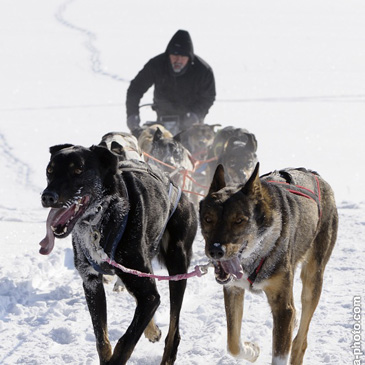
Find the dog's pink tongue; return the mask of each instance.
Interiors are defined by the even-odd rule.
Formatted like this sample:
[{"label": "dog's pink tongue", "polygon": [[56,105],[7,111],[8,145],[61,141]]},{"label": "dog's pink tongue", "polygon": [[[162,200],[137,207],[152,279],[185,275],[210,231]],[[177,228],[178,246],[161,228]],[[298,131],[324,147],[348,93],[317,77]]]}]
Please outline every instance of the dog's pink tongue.
[{"label": "dog's pink tongue", "polygon": [[59,209],[52,208],[49,213],[47,220],[46,227],[46,235],[44,239],[39,243],[41,247],[39,251],[39,253],[43,255],[47,255],[53,250],[54,246],[55,239],[54,234],[51,228],[51,224],[54,219],[57,215]]},{"label": "dog's pink tongue", "polygon": [[232,258],[234,259],[224,261],[220,261],[220,263],[225,272],[235,276],[236,279],[238,279],[242,278],[243,274],[242,266],[238,257]]}]

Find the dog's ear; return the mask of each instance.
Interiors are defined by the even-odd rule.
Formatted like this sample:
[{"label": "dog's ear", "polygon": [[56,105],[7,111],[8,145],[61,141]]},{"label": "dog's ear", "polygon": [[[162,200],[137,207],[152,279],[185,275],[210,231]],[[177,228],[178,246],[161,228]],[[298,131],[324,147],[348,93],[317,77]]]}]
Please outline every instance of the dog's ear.
[{"label": "dog's ear", "polygon": [[100,146],[95,146],[95,145],[90,148],[90,149],[96,156],[98,159],[100,163],[100,165],[107,175],[108,171],[109,172],[114,175],[117,171],[118,163],[118,157],[114,154],[108,149],[104,147]]},{"label": "dog's ear", "polygon": [[173,137],[174,140],[180,142],[181,144],[181,134],[182,134],[186,131],[182,131],[180,132]]},{"label": "dog's ear", "polygon": [[159,129],[161,128],[157,128],[154,134],[153,138],[153,142],[160,140],[163,136],[163,134],[161,130]]},{"label": "dog's ear", "polygon": [[241,190],[243,193],[248,194],[255,194],[259,196],[261,196],[261,182],[259,176],[259,163],[257,163],[253,173],[247,182]]},{"label": "dog's ear", "polygon": [[122,145],[115,141],[112,141],[110,149],[111,151],[119,156],[124,159],[126,158],[126,155],[124,147]]},{"label": "dog's ear", "polygon": [[60,145],[56,145],[49,148],[49,153],[50,151],[51,155],[53,155],[61,150],[67,148],[75,146],[72,144],[62,144]]},{"label": "dog's ear", "polygon": [[107,145],[108,144],[104,141],[103,141],[101,142],[100,142],[98,146],[105,147],[103,148],[108,148]]},{"label": "dog's ear", "polygon": [[254,151],[255,153],[257,150],[257,144],[258,146],[257,141],[255,135],[251,133],[249,133],[247,134],[249,143],[251,144]]},{"label": "dog's ear", "polygon": [[224,168],[222,164],[219,164],[216,169],[211,185],[209,190],[209,194],[216,192],[220,190],[226,186],[224,174]]}]

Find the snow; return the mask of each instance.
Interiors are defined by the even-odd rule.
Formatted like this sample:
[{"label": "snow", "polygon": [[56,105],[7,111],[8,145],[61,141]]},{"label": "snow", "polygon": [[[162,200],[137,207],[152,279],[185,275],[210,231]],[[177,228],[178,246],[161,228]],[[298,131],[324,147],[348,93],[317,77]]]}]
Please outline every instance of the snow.
[{"label": "snow", "polygon": [[[0,364],[98,364],[94,336],[79,276],[75,270],[70,239],[57,240],[55,249],[49,257],[39,256],[39,241],[45,236],[45,222],[48,210],[41,208],[40,195],[45,186],[45,168],[49,158],[48,148],[54,144],[73,143],[87,146],[99,142],[102,135],[110,131],[125,130],[125,96],[128,83],[148,59],[164,50],[168,41],[177,29],[187,29],[191,33],[196,53],[209,62],[216,73],[217,99],[205,122],[246,128],[257,135],[262,173],[289,166],[304,166],[318,171],[334,187],[340,216],[340,226],[337,245],[327,267],[322,296],[311,325],[305,364],[338,364],[353,363],[353,297],[365,298],[364,277],[365,197],[362,189],[364,180],[365,94],[364,3],[354,0],[292,2],[288,0],[254,2],[235,0],[223,4],[218,0],[187,0],[183,3],[159,0],[148,1],[54,0],[3,0],[0,4],[0,80],[0,164],[1,168],[0,199],[1,262],[0,267]],[[235,360],[226,353],[226,332],[222,290],[210,269],[206,277],[189,279],[181,317],[181,342],[176,363],[185,365],[220,364],[246,364],[244,360]],[[262,348],[257,364],[271,363],[271,314],[264,295],[246,293],[242,340],[257,343]],[[108,317],[110,338],[114,345],[130,323],[135,304],[127,293],[114,293],[109,284],[106,288],[109,308]],[[160,364],[164,340],[154,344],[142,337],[128,363],[142,365]],[[167,282],[158,282],[162,302],[155,316],[165,338],[167,333],[169,306]],[[192,266],[205,263],[203,239],[199,233],[195,241]],[[295,297],[298,316],[300,312],[300,281],[297,277],[295,285]],[[153,114],[145,108],[141,118],[152,120]],[[157,274],[167,274],[164,269],[156,267]],[[144,97],[144,102],[151,102],[150,92]]]}]

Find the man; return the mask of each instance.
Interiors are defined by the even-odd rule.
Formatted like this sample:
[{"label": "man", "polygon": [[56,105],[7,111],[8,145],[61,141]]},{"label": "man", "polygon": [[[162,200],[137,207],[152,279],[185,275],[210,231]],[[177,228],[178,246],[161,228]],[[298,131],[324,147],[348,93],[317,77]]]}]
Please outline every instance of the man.
[{"label": "man", "polygon": [[168,44],[166,51],[150,60],[131,82],[128,90],[126,103],[127,111],[127,125],[132,132],[138,130],[140,122],[139,113],[139,102],[146,91],[154,84],[154,109],[157,114],[158,122],[165,125],[174,135],[196,123],[203,123],[204,119],[215,99],[215,82],[213,72],[210,66],[194,53],[192,40],[188,32],[184,30],[178,30]]}]

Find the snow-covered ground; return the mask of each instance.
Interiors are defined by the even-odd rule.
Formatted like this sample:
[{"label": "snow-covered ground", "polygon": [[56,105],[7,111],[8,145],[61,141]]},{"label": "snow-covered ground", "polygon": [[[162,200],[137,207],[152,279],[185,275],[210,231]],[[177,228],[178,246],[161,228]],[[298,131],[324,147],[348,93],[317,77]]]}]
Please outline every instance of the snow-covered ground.
[{"label": "snow-covered ground", "polygon": [[[125,123],[125,96],[128,83],[148,59],[164,50],[169,40],[177,29],[187,29],[191,33],[196,52],[210,63],[216,75],[217,99],[205,122],[247,128],[257,136],[262,173],[288,166],[303,166],[316,170],[332,184],[336,194],[340,217],[340,227],[337,245],[326,270],[323,294],[310,328],[309,342],[305,364],[353,364],[354,352],[354,297],[365,298],[364,277],[365,198],[364,194],[365,82],[365,21],[365,3],[354,0],[293,2],[288,0],[271,1],[213,0],[187,0],[181,3],[159,0],[70,0],[3,0],[0,4],[0,172],[0,230],[1,234],[0,291],[0,364],[98,364],[94,336],[79,277],[74,268],[70,238],[58,242],[50,257],[39,256],[38,244],[45,234],[46,209],[41,208],[40,194],[45,186],[45,167],[49,158],[48,149],[51,145],[68,142],[88,146],[98,142],[105,132],[127,129]],[[176,364],[241,364],[226,353],[226,331],[222,292],[211,270],[206,277],[189,279],[182,312],[181,329],[182,338]],[[257,342],[262,349],[258,364],[270,364],[272,320],[265,296],[247,293],[246,297],[242,339]],[[134,309],[134,300],[126,293],[113,293],[111,285],[107,287],[110,337],[114,344],[129,325]],[[163,342],[152,344],[142,337],[128,363],[142,365],[159,364],[163,350]],[[157,313],[157,321],[165,337],[168,324],[168,286],[162,281],[159,285],[162,301]],[[205,262],[202,236],[196,238],[192,265]],[[300,280],[295,285],[296,306],[300,310]],[[143,109],[142,118],[151,120],[151,112]],[[362,348],[364,352],[364,331],[361,327]],[[151,102],[151,91],[143,100]],[[157,268],[157,273],[166,274],[165,270]]]}]

